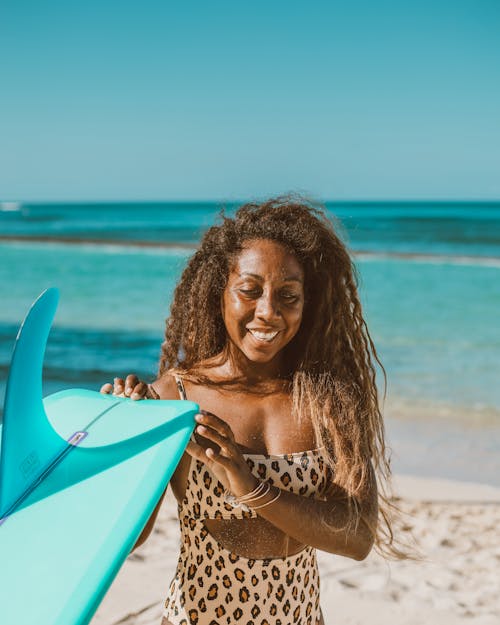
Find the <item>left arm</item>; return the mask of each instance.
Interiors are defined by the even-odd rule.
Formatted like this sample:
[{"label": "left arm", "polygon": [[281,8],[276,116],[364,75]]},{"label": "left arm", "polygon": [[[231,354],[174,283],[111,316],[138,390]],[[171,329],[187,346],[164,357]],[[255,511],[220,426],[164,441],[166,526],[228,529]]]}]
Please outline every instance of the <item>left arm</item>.
[{"label": "left arm", "polygon": [[[357,498],[357,503],[360,508],[359,523],[350,522],[347,496],[344,490],[334,484],[331,493],[325,501],[298,495],[282,490],[281,495],[275,502],[257,510],[258,514],[296,540],[322,550],[358,560],[362,560],[367,557],[373,545],[374,537],[368,526],[375,527],[378,512],[376,484],[375,480],[363,498]],[[277,488],[272,488],[266,500],[271,501]]]},{"label": "left arm", "polygon": [[[298,495],[282,490],[278,499],[268,505],[256,509],[257,513],[286,534],[298,541],[325,551],[361,560],[367,556],[373,545],[373,534],[368,527],[375,527],[378,515],[376,479],[371,469],[370,479],[356,499],[360,512],[360,521],[356,524],[350,522],[348,500],[345,491],[334,483],[330,489],[326,500],[319,500]],[[198,426],[197,433],[216,445],[205,448],[195,442],[190,442],[187,449],[188,453],[207,464],[223,485],[236,497],[240,497],[254,490],[258,483],[257,479],[251,472],[228,424],[210,413],[204,412],[197,416]],[[278,493],[278,487],[272,487],[269,493],[263,498],[259,499],[259,506],[272,501]]]}]

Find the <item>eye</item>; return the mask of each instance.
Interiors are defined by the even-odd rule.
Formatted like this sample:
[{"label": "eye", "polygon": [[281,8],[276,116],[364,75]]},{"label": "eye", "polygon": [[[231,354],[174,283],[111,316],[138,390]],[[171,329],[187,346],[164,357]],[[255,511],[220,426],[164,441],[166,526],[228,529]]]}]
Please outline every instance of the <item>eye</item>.
[{"label": "eye", "polygon": [[282,292],[280,295],[283,300],[288,303],[292,303],[296,302],[299,298],[297,294],[292,292]]},{"label": "eye", "polygon": [[240,287],[239,292],[245,296],[251,298],[255,297],[259,297],[261,293],[260,289],[254,288],[241,288]]}]

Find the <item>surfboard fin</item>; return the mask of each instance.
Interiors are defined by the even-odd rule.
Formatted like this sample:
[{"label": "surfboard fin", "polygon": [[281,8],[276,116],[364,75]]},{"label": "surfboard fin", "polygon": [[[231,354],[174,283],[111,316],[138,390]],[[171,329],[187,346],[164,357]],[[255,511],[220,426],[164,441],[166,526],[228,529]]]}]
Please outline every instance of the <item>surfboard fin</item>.
[{"label": "surfboard fin", "polygon": [[13,505],[40,477],[51,463],[68,447],[68,443],[54,430],[47,417],[42,400],[42,371],[46,343],[59,300],[59,291],[55,287],[44,291],[32,305],[19,330],[14,348],[6,390],[3,420],[0,461],[0,520]]}]

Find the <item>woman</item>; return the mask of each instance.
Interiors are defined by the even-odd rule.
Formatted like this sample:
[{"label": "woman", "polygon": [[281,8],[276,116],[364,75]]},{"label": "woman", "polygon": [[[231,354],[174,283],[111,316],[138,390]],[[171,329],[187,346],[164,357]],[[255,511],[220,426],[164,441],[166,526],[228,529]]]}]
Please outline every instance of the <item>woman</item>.
[{"label": "woman", "polygon": [[[137,398],[190,399],[202,407],[195,434],[170,482],[177,501],[181,528],[181,549],[177,569],[166,600],[162,625],[240,623],[257,625],[314,624],[323,623],[319,602],[319,582],[315,551],[319,549],[360,560],[366,557],[374,544],[394,552],[387,500],[375,483],[386,484],[390,473],[385,455],[383,423],[378,403],[373,360],[378,358],[363,318],[356,287],[354,270],[346,248],[323,213],[300,199],[280,198],[241,207],[236,215],[209,229],[185,270],[175,292],[162,351],[158,379],[149,386],[132,376],[104,386],[102,391]],[[135,546],[142,544],[153,529],[159,504]]]}]

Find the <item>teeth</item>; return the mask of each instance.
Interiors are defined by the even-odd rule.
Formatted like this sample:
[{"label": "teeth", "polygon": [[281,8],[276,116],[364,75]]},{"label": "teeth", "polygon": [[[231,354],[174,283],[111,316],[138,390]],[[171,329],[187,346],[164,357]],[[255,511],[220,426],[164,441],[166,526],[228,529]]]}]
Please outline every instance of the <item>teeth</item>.
[{"label": "teeth", "polygon": [[264,341],[269,341],[273,340],[278,333],[278,331],[271,332],[269,333],[261,332],[253,330],[249,330],[253,336],[259,340]]}]

